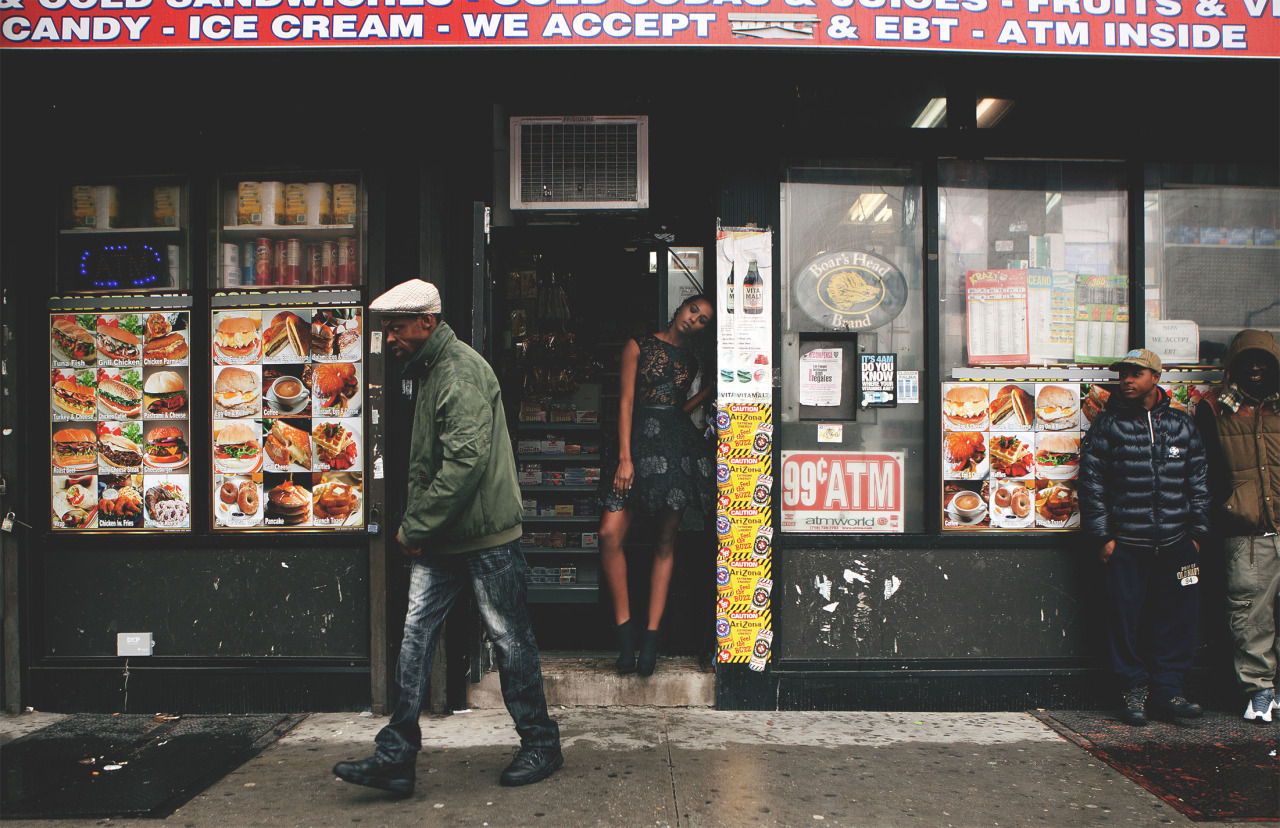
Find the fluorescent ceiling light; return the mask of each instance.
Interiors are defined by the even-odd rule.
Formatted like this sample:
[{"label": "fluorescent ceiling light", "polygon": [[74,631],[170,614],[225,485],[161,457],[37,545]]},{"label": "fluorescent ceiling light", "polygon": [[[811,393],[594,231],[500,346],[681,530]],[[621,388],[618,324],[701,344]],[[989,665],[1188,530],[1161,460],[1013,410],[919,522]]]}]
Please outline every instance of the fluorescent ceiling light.
[{"label": "fluorescent ceiling light", "polygon": [[921,111],[912,125],[912,128],[931,128],[938,127],[946,118],[946,98],[932,98]]},{"label": "fluorescent ceiling light", "polygon": [[982,98],[979,102],[976,109],[976,124],[978,128],[989,128],[995,126],[1008,112],[1015,103],[1010,99]]},{"label": "fluorescent ceiling light", "polygon": [[850,209],[848,218],[850,222],[864,222],[872,219],[888,197],[886,193],[863,193]]}]

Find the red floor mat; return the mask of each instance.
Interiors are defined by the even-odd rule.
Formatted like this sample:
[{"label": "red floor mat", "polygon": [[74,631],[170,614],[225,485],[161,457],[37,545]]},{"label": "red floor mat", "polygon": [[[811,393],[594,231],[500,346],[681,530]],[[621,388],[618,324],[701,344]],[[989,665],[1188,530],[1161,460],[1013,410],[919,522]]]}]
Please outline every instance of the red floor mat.
[{"label": "red floor mat", "polygon": [[1280,758],[1276,757],[1280,735],[1280,721],[1263,727],[1227,713],[1208,711],[1202,720],[1181,720],[1175,724],[1154,721],[1145,727],[1130,727],[1120,722],[1115,712],[1083,711],[1049,711],[1035,714],[1059,733],[1146,788],[1194,821],[1259,821],[1280,819]]}]

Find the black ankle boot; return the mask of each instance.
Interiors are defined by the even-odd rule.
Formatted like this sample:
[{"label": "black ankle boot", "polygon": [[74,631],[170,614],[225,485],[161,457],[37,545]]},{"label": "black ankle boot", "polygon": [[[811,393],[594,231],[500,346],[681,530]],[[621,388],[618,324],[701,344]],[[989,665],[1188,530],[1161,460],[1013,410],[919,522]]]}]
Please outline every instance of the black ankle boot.
[{"label": "black ankle boot", "polygon": [[647,677],[652,675],[656,667],[659,634],[658,630],[645,630],[641,642],[637,671],[640,676]]},{"label": "black ankle boot", "polygon": [[636,671],[636,655],[635,627],[631,619],[615,627],[615,632],[620,654],[615,664],[618,674],[626,674]]}]

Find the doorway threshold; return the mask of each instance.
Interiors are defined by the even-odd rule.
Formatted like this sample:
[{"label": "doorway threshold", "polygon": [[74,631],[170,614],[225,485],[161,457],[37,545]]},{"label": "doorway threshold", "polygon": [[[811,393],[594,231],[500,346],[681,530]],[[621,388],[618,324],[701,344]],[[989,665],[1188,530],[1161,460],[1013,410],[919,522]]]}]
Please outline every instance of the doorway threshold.
[{"label": "doorway threshold", "polygon": [[[660,656],[654,674],[646,679],[633,674],[620,676],[613,667],[617,654],[600,651],[567,652],[563,651],[544,651],[541,656],[545,692],[548,705],[552,707],[603,707],[624,706],[647,707],[713,707],[715,702],[715,672],[701,670],[696,656]],[[479,683],[468,687],[468,706],[474,709],[503,708],[498,672],[486,671]]]}]

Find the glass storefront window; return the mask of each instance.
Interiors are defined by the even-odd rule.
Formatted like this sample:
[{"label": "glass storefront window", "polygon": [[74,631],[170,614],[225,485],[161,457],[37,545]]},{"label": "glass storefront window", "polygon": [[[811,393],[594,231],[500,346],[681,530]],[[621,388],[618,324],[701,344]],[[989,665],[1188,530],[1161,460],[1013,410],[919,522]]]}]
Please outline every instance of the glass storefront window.
[{"label": "glass storefront window", "polygon": [[914,166],[798,166],[787,169],[783,186],[781,356],[782,396],[775,437],[782,452],[782,531],[790,532],[924,532],[925,526],[924,416],[918,389],[926,371],[923,299],[923,239],[920,170]]},{"label": "glass storefront window", "polygon": [[1228,170],[1202,165],[1187,167],[1149,167],[1144,202],[1145,271],[1144,298],[1147,345],[1168,354],[1176,341],[1189,344],[1170,364],[1221,364],[1233,334],[1244,328],[1266,329],[1280,336],[1280,196],[1275,171],[1231,175],[1238,183],[1228,183]]},{"label": "glass storefront window", "polygon": [[1094,398],[1105,399],[1106,366],[1129,350],[1128,206],[1123,165],[1111,162],[1003,161],[943,162],[939,172],[939,261],[942,344],[941,481],[944,531],[1019,531],[1076,529],[1080,522],[1075,485],[1081,435],[1089,424]]}]

